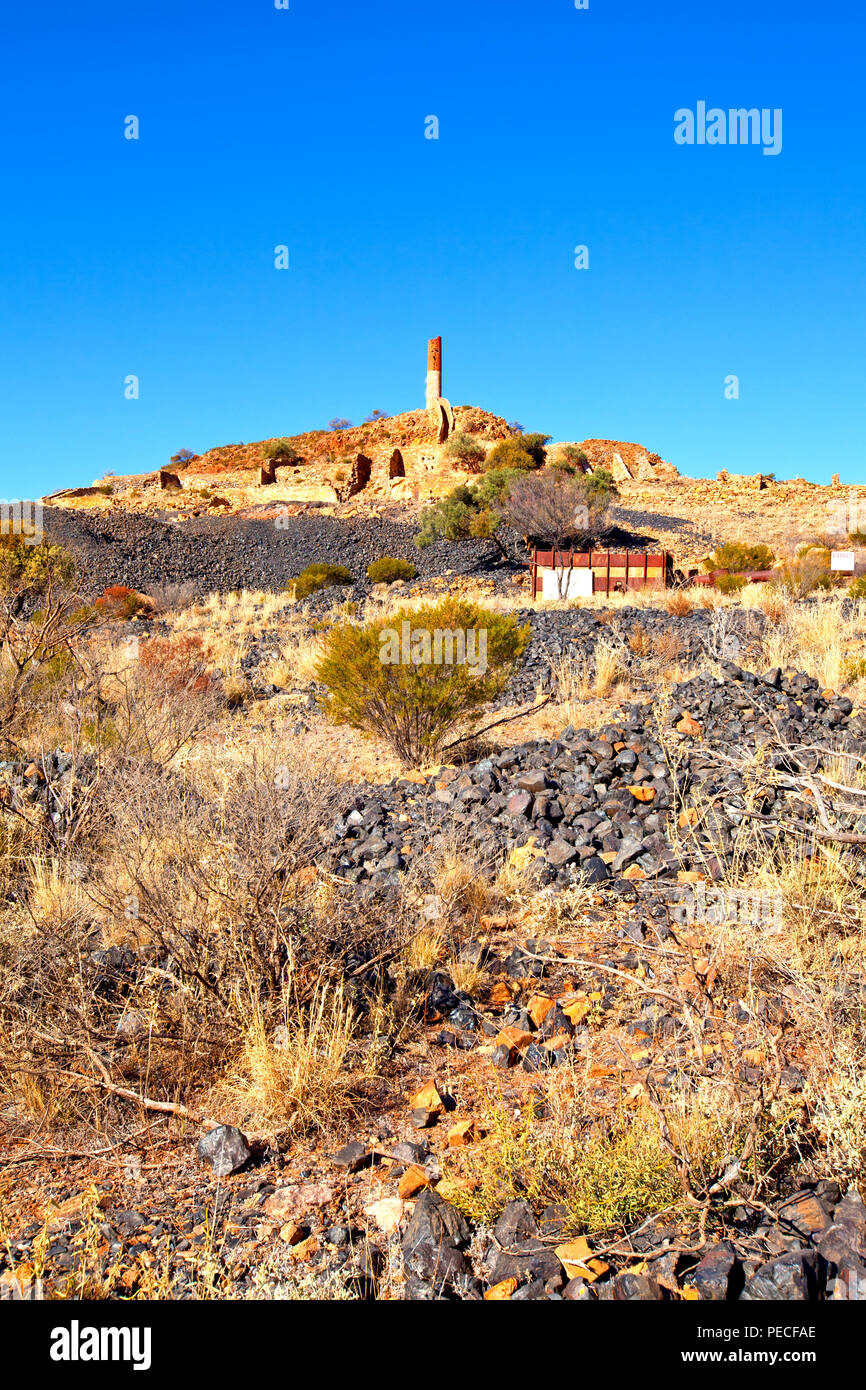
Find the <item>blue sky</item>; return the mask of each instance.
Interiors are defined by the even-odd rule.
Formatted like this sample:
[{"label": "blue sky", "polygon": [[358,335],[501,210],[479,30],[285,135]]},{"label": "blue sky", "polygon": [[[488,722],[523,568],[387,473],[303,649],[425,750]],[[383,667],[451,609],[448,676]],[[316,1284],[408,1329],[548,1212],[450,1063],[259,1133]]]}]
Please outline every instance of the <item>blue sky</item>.
[{"label": "blue sky", "polygon": [[[578,12],[572,0],[367,0],[291,0],[288,12],[268,0],[142,0],[137,4],[47,2],[6,12],[0,55],[4,209],[0,228],[0,490],[7,499],[164,465],[171,453],[322,427],[335,415],[359,421],[375,407],[393,414],[423,403],[426,338],[443,334],[444,393],[456,404],[476,404],[559,438],[603,437],[639,441],[695,476],[722,469],[864,483],[864,110],[861,69],[866,19],[856,0],[729,0],[726,5],[597,0]],[[767,157],[760,147],[675,145],[674,111],[707,106],[783,109],[783,152]],[[274,269],[274,246],[290,247],[290,269]],[[124,140],[124,117],[139,116],[140,139]],[[574,246],[589,246],[589,270],[574,269]],[[439,117],[439,140],[424,139],[426,116]],[[124,399],[125,378],[139,377],[140,399]],[[725,400],[725,377],[739,377],[739,400]]]}]

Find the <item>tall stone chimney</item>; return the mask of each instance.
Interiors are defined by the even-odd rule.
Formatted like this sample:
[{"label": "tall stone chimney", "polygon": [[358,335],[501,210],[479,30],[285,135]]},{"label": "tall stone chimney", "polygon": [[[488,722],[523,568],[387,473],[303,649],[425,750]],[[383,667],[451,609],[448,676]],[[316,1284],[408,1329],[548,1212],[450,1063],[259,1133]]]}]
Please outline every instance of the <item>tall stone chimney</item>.
[{"label": "tall stone chimney", "polygon": [[426,380],[426,406],[429,411],[442,396],[441,343],[441,336],[428,340],[428,364]]}]

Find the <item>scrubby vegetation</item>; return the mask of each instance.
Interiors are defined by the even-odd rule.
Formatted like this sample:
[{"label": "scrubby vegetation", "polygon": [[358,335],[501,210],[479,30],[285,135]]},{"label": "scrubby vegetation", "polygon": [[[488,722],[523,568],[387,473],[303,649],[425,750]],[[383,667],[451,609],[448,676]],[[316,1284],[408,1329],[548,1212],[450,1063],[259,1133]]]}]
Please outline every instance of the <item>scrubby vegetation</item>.
[{"label": "scrubby vegetation", "polygon": [[714,553],[704,561],[704,570],[726,569],[735,573],[766,570],[770,569],[775,561],[775,556],[769,547],[761,543],[729,542],[717,547]]},{"label": "scrubby vegetation", "polygon": [[262,446],[263,457],[269,461],[287,465],[300,461],[301,456],[292,440],[288,438],[279,438],[268,442]]},{"label": "scrubby vegetation", "polygon": [[546,460],[546,446],[550,439],[549,435],[535,434],[519,434],[497,443],[487,456],[486,465],[488,469],[501,470],[507,469],[530,470],[542,468]]},{"label": "scrubby vegetation", "polygon": [[487,456],[487,451],[478,439],[470,434],[458,432],[449,439],[444,450],[445,457],[454,461],[469,472],[479,472],[483,469]]},{"label": "scrubby vegetation", "polygon": [[417,569],[411,562],[396,557],[384,557],[369,564],[366,572],[367,578],[373,583],[384,583],[389,584],[398,581],[407,581],[417,577]]},{"label": "scrubby vegetation", "polygon": [[[410,1095],[436,1078],[448,1092],[424,1138],[436,1154],[413,1199],[450,1203],[473,1222],[472,1260],[512,1200],[559,1223],[560,1235],[539,1241],[546,1260],[566,1236],[589,1288],[665,1276],[669,1297],[693,1297],[689,1270],[722,1241],[772,1254],[779,1204],[807,1182],[863,1183],[866,1172],[866,1094],[863,1083],[863,845],[834,841],[828,829],[858,819],[865,770],[851,747],[799,785],[796,818],[812,816],[812,830],[770,826],[786,815],[795,762],[725,744],[713,775],[726,780],[722,799],[700,778],[678,777],[691,748],[698,772],[713,751],[703,732],[682,732],[673,688],[700,647],[711,709],[718,672],[731,657],[748,670],[807,668],[818,682],[801,700],[833,712],[862,702],[866,585],[801,601],[790,586],[735,583],[736,592],[645,593],[588,600],[578,650],[560,642],[545,709],[484,708],[525,659],[529,635],[512,612],[525,598],[459,575],[447,599],[326,595],[312,616],[284,593],[243,591],[197,600],[189,586],[153,591],[157,622],[128,627],[77,591],[73,563],[58,547],[0,541],[0,717],[5,751],[0,786],[0,1120],[9,1165],[0,1212],[1,1269],[61,1297],[278,1297],[304,1277],[309,1296],[342,1296],[359,1288],[353,1249],[339,1267],[329,1235],[335,1221],[368,1234],[365,1251],[384,1258],[363,1288],[399,1296],[405,1283],[399,1250],[410,1216],[390,1165],[351,1175],[329,1158],[349,1138],[380,1152],[393,1133],[414,1133]],[[658,884],[628,869],[600,883],[544,881],[545,855],[571,807],[561,773],[591,745],[604,768],[603,815],[631,826],[648,790],[676,787],[668,840],[702,869],[670,888],[769,894],[781,904],[774,924],[660,920],[647,905]],[[461,495],[466,514],[499,526],[510,501],[530,484],[572,501],[583,478],[551,469],[488,472]],[[254,1172],[219,1180],[193,1156],[200,1133],[219,1123],[240,1125],[254,1150]],[[82,1193],[80,1231],[33,1237],[35,1195],[62,1171]],[[771,688],[728,681],[717,718],[741,716],[744,746],[755,699],[789,723],[796,700]],[[380,1190],[403,1214],[394,1240],[380,1232],[367,1209]],[[464,637],[464,662],[436,662],[435,631]],[[145,1215],[134,1241],[116,1238],[117,1210]],[[508,822],[499,852],[479,838],[493,811]],[[273,1218],[268,1203],[302,1190],[309,1207]],[[566,1058],[550,1066],[549,1044],[569,1009]],[[624,771],[634,739],[642,739],[650,778]],[[628,724],[634,700],[651,696],[657,724]],[[502,1036],[524,1038],[510,1068],[493,1061]],[[392,876],[379,886],[357,879],[374,854]],[[231,682],[246,683],[245,714],[232,712]],[[739,823],[719,821],[734,794],[744,800]],[[232,1196],[226,1216],[213,1193]]]},{"label": "scrubby vegetation", "polygon": [[344,566],[323,562],[308,565],[294,583],[294,598],[301,600],[324,588],[352,584],[351,572]]},{"label": "scrubby vegetation", "polygon": [[515,620],[460,600],[448,599],[437,605],[401,609],[365,626],[341,625],[332,632],[315,673],[330,695],[326,711],[331,719],[385,740],[407,767],[417,767],[434,756],[446,737],[466,715],[490,701],[506,684],[529,639],[529,629],[519,627]]}]

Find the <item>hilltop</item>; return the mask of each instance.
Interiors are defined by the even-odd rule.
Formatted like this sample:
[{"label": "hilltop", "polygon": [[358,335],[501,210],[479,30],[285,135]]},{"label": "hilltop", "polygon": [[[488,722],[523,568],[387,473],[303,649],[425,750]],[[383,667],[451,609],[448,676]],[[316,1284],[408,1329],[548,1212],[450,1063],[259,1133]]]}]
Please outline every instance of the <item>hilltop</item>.
[{"label": "hilltop", "polygon": [[[161,485],[160,472],[103,478],[90,487],[65,489],[52,495],[52,530],[93,557],[101,536],[112,546],[125,582],[147,584],[160,555],[171,552],[170,573],[192,578],[212,567],[204,554],[212,537],[232,552],[248,550],[249,533],[233,524],[305,518],[366,521],[397,528],[390,553],[414,555],[412,533],[421,507],[478,476],[460,465],[437,435],[437,428],[428,410],[419,409],[349,427],[215,447],[168,468],[178,484]],[[717,543],[749,537],[763,541],[781,555],[805,543],[824,542],[839,516],[853,511],[858,489],[834,483],[827,487],[797,479],[779,482],[770,475],[721,474],[715,479],[691,479],[655,452],[639,443],[602,439],[550,442],[548,460],[582,455],[585,469],[611,471],[620,492],[612,517],[621,532],[671,551],[682,569],[698,566]],[[472,437],[488,452],[515,433],[504,418],[469,404],[453,409],[453,433]],[[269,586],[298,572],[284,534],[279,548],[279,573],[272,576],[269,558],[256,558],[256,581]],[[291,462],[276,462],[274,483],[261,483],[269,452],[280,443]],[[226,583],[251,583],[251,574],[243,558],[226,565]],[[302,549],[305,563],[315,557],[315,528],[306,527]],[[463,569],[465,557],[446,547],[445,568]],[[328,535],[328,558],[339,560],[339,527]],[[189,525],[189,542],[178,542],[176,522]],[[493,548],[481,546],[476,559],[490,560]],[[72,523],[71,512],[83,513],[80,523]]]}]

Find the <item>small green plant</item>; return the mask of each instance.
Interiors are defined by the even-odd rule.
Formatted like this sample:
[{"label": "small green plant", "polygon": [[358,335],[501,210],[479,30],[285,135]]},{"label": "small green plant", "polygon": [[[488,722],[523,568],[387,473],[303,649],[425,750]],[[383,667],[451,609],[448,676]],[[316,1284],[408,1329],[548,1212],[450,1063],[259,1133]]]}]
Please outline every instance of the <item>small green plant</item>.
[{"label": "small green plant", "polygon": [[773,566],[775,558],[771,548],[762,544],[750,544],[743,542],[730,542],[718,546],[714,553],[704,561],[704,569],[709,572],[719,569],[725,569],[735,573],[769,570]]},{"label": "small green plant", "polygon": [[465,600],[452,598],[418,609],[405,608],[381,620],[361,626],[342,625],[332,630],[315,674],[328,691],[327,711],[332,720],[383,740],[407,766],[417,767],[435,755],[449,732],[465,717],[491,700],[505,687],[530,638],[529,626],[519,627],[514,617],[498,614]]},{"label": "small green plant", "polygon": [[368,579],[373,583],[383,583],[390,584],[399,580],[410,580],[416,577],[417,569],[410,561],[393,557],[383,557],[369,564],[366,573]]},{"label": "small green plant", "polygon": [[571,472],[584,472],[588,467],[589,461],[586,453],[575,444],[567,444],[560,449],[556,457],[552,462],[550,466],[562,468]]},{"label": "small green plant", "polygon": [[847,591],[848,598],[856,599],[866,599],[866,574],[853,580]]},{"label": "small green plant", "polygon": [[722,594],[729,595],[740,592],[746,585],[747,581],[744,575],[740,574],[725,574],[718,577],[715,582],[715,586]]},{"label": "small green plant", "polygon": [[544,446],[550,436],[538,435],[516,435],[496,444],[487,457],[486,463],[487,468],[496,470],[511,469],[530,471],[540,468],[544,465],[546,455]]},{"label": "small green plant", "polygon": [[58,590],[72,584],[74,567],[71,555],[58,545],[47,544],[44,540],[38,544],[28,544],[28,539],[22,535],[1,535],[0,540],[0,594],[4,597],[43,593],[50,589]]},{"label": "small green plant", "polygon": [[306,567],[294,582],[294,598],[303,599],[320,590],[328,587],[348,585],[353,583],[351,573],[344,566],[321,562],[317,562]]},{"label": "small green plant", "polygon": [[287,438],[281,438],[269,441],[262,446],[263,457],[269,461],[278,461],[284,464],[290,464],[300,460],[300,456],[291,439]]},{"label": "small green plant", "polygon": [[487,455],[485,449],[478,439],[464,432],[454,434],[445,446],[444,453],[446,457],[458,463],[469,472],[480,472],[484,466]]},{"label": "small green plant", "polygon": [[505,553],[497,534],[503,518],[502,510],[510,490],[518,480],[526,477],[526,470],[517,468],[488,470],[475,484],[457,486],[442,500],[430,504],[421,511],[415,543],[421,550],[438,540],[460,541],[468,539],[491,539]]},{"label": "small green plant", "polygon": [[593,471],[586,479],[586,485],[588,496],[602,503],[610,501],[619,495],[618,489],[613,475],[606,469],[600,468]]}]

